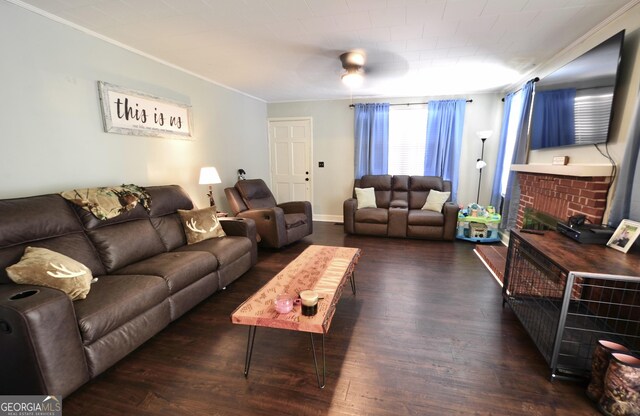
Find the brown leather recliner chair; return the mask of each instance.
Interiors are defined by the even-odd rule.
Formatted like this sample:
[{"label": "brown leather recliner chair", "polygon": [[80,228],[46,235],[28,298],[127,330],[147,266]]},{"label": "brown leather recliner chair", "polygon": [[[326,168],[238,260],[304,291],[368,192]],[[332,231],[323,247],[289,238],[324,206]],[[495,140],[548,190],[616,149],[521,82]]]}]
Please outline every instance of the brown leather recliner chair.
[{"label": "brown leather recliner chair", "polygon": [[260,237],[260,245],[264,247],[278,248],[292,243],[313,233],[312,208],[309,201],[295,201],[278,204],[270,190],[262,179],[239,180],[234,187],[226,188],[225,193],[234,216],[244,218],[250,218],[255,221],[257,232]]}]

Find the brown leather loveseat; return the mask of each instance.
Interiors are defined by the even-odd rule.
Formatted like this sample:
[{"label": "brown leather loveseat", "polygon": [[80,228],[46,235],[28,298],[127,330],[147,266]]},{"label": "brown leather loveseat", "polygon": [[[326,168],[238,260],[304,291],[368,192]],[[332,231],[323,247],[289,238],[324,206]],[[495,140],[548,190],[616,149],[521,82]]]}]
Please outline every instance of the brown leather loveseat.
[{"label": "brown leather loveseat", "polygon": [[[190,210],[194,204],[179,185],[146,187],[152,201],[149,212],[140,205],[114,218],[102,221],[56,194],[0,200],[0,393],[27,395],[44,394],[66,396],[114,364],[204,299],[234,281],[256,263],[255,225],[252,220],[220,220],[227,237],[209,239],[188,246],[177,209]],[[69,257],[86,265],[97,279],[85,299],[73,301],[63,291],[41,286],[15,284],[9,279],[5,268],[18,262],[27,246],[47,248]]]},{"label": "brown leather loveseat", "polygon": [[394,237],[404,237],[437,240],[454,240],[456,232],[457,218],[459,207],[449,199],[442,207],[441,213],[422,209],[431,190],[442,192],[451,192],[451,182],[435,176],[379,175],[366,175],[359,179],[355,179],[354,188],[375,188],[375,207],[364,208],[358,209],[358,203],[355,197],[347,200],[343,203],[344,227],[346,233]]}]

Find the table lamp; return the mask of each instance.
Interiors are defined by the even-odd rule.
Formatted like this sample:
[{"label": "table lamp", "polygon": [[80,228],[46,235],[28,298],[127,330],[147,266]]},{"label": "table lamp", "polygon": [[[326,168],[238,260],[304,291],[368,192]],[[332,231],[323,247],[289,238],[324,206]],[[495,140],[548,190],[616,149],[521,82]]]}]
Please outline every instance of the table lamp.
[{"label": "table lamp", "polygon": [[215,204],[213,196],[212,187],[213,184],[218,184],[222,182],[216,168],[214,167],[202,167],[200,173],[199,184],[204,185],[208,185],[210,191],[206,194],[209,198],[210,202],[210,206],[214,206]]}]

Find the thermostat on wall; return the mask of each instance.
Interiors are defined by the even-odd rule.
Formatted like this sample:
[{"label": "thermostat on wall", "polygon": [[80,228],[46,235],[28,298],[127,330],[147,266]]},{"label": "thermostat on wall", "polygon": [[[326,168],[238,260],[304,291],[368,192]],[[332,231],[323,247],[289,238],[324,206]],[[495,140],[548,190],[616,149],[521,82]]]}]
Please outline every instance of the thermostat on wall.
[{"label": "thermostat on wall", "polygon": [[552,164],[555,165],[567,165],[569,161],[569,157],[567,156],[554,156],[553,159]]}]

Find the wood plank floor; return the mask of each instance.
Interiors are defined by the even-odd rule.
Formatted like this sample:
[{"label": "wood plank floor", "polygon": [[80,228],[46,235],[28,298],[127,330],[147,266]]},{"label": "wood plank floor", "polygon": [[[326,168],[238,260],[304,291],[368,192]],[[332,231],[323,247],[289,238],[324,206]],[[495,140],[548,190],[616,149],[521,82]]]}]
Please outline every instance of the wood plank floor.
[{"label": "wood plank floor", "polygon": [[[62,401],[65,415],[497,415],[599,415],[584,393],[584,384],[549,380],[550,370],[509,308],[502,308],[499,286],[473,252],[474,244],[465,242],[433,242],[344,235],[341,225],[315,223],[314,235],[279,251],[260,251],[258,265],[223,291],[213,295],[110,369]],[[258,328],[250,377],[242,376],[248,327],[231,325],[229,315],[242,302],[310,244],[342,245],[363,248],[363,255],[356,269],[358,292],[355,298],[348,289],[344,291],[326,341],[328,373],[326,389],[317,388],[308,334]]]}]

